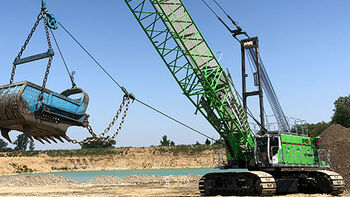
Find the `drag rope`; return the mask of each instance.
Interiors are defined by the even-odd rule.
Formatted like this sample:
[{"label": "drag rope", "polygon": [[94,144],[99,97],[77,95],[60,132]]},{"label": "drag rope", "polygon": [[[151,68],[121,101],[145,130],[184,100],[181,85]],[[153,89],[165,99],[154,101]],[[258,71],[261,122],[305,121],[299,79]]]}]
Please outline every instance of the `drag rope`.
[{"label": "drag rope", "polygon": [[[133,100],[134,100],[145,106],[150,109],[158,113],[175,122],[199,134],[205,137],[214,141],[216,141],[216,139],[207,135],[204,133],[186,124],[171,116],[144,102],[139,99],[134,97]],[[80,42],[61,24],[63,23],[58,22],[58,23],[62,28],[85,52],[102,70],[124,93],[126,92],[125,88],[121,86],[113,76],[98,62]]]}]

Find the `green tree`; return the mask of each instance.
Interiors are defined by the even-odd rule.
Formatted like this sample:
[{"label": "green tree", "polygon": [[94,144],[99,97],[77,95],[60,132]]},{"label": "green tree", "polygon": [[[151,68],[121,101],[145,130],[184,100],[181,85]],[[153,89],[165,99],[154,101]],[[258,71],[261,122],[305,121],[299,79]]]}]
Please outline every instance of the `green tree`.
[{"label": "green tree", "polygon": [[8,147],[6,146],[8,145],[4,140],[0,139],[0,152],[7,152]]},{"label": "green tree", "polygon": [[169,146],[170,144],[170,139],[169,141],[167,137],[165,134],[162,138],[162,140],[160,140],[160,145],[163,146]]},{"label": "green tree", "polygon": [[175,146],[175,142],[170,140],[169,141],[167,137],[165,134],[162,138],[162,140],[160,140],[160,145],[163,146]]},{"label": "green tree", "polygon": [[211,143],[209,139],[207,138],[205,142],[205,145],[209,146]]},{"label": "green tree", "polygon": [[341,97],[338,98],[334,103],[335,107],[334,112],[334,114],[332,118],[332,123],[336,123],[348,128],[350,127],[350,94],[349,96]]},{"label": "green tree", "polygon": [[196,145],[201,145],[197,140],[195,144]]},{"label": "green tree", "polygon": [[[102,139],[105,139],[103,140],[97,141],[93,141],[86,143],[81,144],[81,149],[90,148],[109,148],[114,147],[112,146],[116,144],[116,141],[114,140],[105,140],[109,138],[109,136],[106,137]],[[93,138],[91,137],[89,137],[84,140],[89,140]]]},{"label": "green tree", "polygon": [[213,145],[216,145],[225,144],[223,139],[221,138],[219,139],[214,141]]},{"label": "green tree", "polygon": [[314,124],[306,124],[308,131],[310,137],[314,137],[318,136],[326,130],[331,124],[332,123],[322,122],[324,121]]},{"label": "green tree", "polygon": [[34,142],[33,141],[29,141],[29,151],[33,151],[35,149]]},{"label": "green tree", "polygon": [[21,135],[18,135],[16,140],[15,140],[13,144],[14,144],[17,146],[13,149],[16,150],[22,151],[26,150],[29,140],[28,137],[27,137],[23,134],[19,134]]}]

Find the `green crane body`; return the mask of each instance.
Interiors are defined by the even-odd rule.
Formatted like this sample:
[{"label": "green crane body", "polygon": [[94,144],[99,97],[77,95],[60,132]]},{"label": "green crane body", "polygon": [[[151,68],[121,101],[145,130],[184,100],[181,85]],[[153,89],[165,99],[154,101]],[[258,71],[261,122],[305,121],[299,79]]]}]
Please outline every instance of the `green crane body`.
[{"label": "green crane body", "polygon": [[[315,165],[325,167],[328,165],[324,159],[324,151],[321,146],[321,138],[319,137],[313,138],[315,137],[297,136],[293,135],[281,134],[281,138],[282,148],[278,150],[278,164],[287,164],[298,165],[302,164],[307,165]],[[291,157],[288,157],[288,153],[290,153]]]},{"label": "green crane body", "polygon": [[[247,115],[230,86],[227,76],[222,67],[215,57],[193,20],[180,0],[127,0],[125,1],[137,20],[184,93],[195,106],[197,110],[207,119],[225,141],[227,149],[227,157],[228,163],[235,162],[248,162],[254,158],[255,140],[247,121]],[[309,142],[314,142],[315,138],[284,134],[280,136],[283,144],[278,152],[278,163],[292,164],[298,164],[302,161],[309,160],[308,164],[318,164],[318,158],[314,156],[313,145],[304,146],[296,142],[304,140],[307,138]],[[292,154],[296,156],[295,162],[292,157],[288,157],[288,153]],[[293,143],[301,145],[289,145]]]},{"label": "green crane body", "polygon": [[[321,138],[310,137],[296,133],[274,133],[270,132],[261,136],[259,135],[254,136],[249,126],[246,112],[242,106],[236,92],[232,90],[229,79],[187,11],[181,0],[125,0],[127,5],[173,76],[186,96],[196,108],[195,115],[199,112],[204,116],[225,141],[227,162],[223,168],[247,168],[251,170],[261,170],[242,173],[227,172],[217,173],[209,173],[203,176],[199,184],[199,188],[202,195],[271,195],[277,193],[304,192],[322,192],[336,194],[342,193],[344,186],[344,182],[341,176],[334,172],[325,170],[321,171],[311,170],[318,167],[326,169],[330,167],[321,144]],[[286,172],[280,170],[284,168],[298,168],[298,170]],[[327,182],[327,185],[320,186],[316,184]],[[311,169],[309,172],[301,169]],[[327,177],[328,182],[323,178]]]}]

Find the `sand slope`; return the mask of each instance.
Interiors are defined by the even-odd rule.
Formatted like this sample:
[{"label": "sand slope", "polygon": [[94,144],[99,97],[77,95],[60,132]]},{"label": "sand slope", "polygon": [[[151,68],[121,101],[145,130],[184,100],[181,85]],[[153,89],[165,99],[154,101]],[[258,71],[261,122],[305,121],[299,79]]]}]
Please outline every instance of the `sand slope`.
[{"label": "sand slope", "polygon": [[116,154],[106,156],[60,157],[52,157],[45,154],[41,154],[33,157],[0,157],[0,175],[12,174],[16,171],[12,164],[23,167],[24,165],[36,172],[49,172],[61,169],[76,170],[82,171],[83,170],[108,170],[131,169],[155,169],[178,168],[208,168],[213,167],[212,160],[212,150],[206,150],[196,153],[191,154],[183,153],[178,153],[163,151],[159,152],[157,148],[153,147],[149,147],[147,148],[130,148],[122,152],[115,148]]}]

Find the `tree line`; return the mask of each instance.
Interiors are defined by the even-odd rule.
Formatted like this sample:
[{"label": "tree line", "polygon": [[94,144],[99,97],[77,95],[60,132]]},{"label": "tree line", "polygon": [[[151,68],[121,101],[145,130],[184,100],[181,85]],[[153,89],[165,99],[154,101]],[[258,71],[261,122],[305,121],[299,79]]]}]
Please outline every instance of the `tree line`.
[{"label": "tree line", "polygon": [[16,145],[13,149],[8,147],[8,142],[7,144],[4,140],[0,139],[0,152],[4,152],[21,151],[25,151],[27,150],[32,151],[35,149],[34,142],[30,141],[28,137],[27,137],[23,134],[19,134],[18,136],[17,134],[17,139],[12,143],[15,145]]},{"label": "tree line", "polygon": [[[175,146],[175,142],[168,139],[167,135],[164,135],[162,138],[162,140],[160,140],[160,146]],[[207,138],[205,142],[204,141],[204,145],[211,145],[211,141]],[[196,141],[197,142],[193,145],[203,145],[200,142]],[[217,142],[212,143],[214,144]]]},{"label": "tree line", "polygon": [[350,94],[349,96],[339,97],[334,103],[334,110],[333,108],[334,113],[332,117],[330,122],[324,122],[324,121],[313,124],[308,124],[306,125],[308,129],[309,135],[312,137],[318,136],[323,132],[332,124],[337,124],[341,125],[346,128],[350,128]]}]

